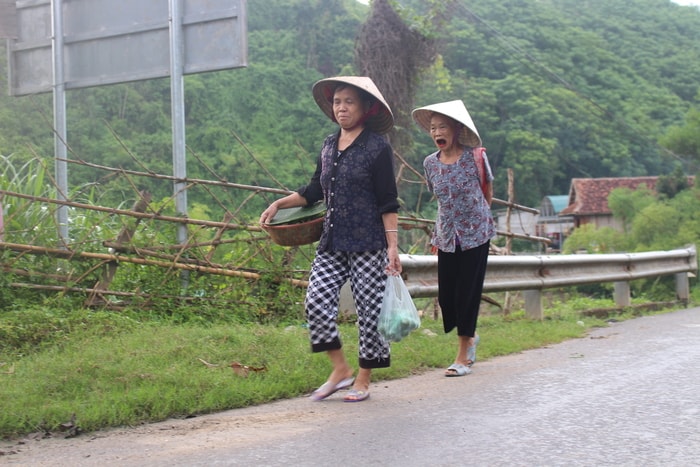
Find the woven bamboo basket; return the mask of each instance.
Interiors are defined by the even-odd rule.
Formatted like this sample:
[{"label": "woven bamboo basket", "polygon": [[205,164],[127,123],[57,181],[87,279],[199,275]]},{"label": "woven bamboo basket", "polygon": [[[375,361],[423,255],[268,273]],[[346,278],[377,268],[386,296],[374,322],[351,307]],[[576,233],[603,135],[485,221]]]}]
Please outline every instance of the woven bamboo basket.
[{"label": "woven bamboo basket", "polygon": [[270,236],[273,242],[282,246],[299,246],[313,243],[319,240],[321,236],[324,218],[320,217],[308,221],[291,224],[271,225],[266,225],[262,227]]},{"label": "woven bamboo basket", "polygon": [[318,202],[310,206],[299,207],[280,209],[269,223],[262,227],[270,236],[273,242],[282,246],[296,246],[309,244],[318,241],[321,236],[326,208],[324,202]]}]

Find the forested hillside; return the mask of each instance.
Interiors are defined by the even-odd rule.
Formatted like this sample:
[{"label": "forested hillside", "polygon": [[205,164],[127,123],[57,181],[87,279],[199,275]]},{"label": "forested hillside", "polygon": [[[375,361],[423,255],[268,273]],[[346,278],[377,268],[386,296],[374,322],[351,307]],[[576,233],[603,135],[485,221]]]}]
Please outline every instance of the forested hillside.
[{"label": "forested hillside", "polygon": [[[543,195],[567,193],[571,177],[663,175],[679,166],[687,173],[695,173],[699,154],[700,11],[663,0],[488,0],[461,1],[409,0],[390,2],[408,26],[435,43],[434,64],[417,77],[416,93],[390,103],[401,116],[415,106],[460,98],[466,102],[484,141],[496,175],[496,197],[506,198],[506,168],[514,171],[517,202],[537,207]],[[249,67],[186,77],[185,82],[188,151],[220,177],[232,182],[276,187],[273,177],[287,188],[296,188],[310,175],[319,143],[335,127],[319,112],[309,92],[314,81],[327,76],[356,73],[355,44],[372,9],[353,0],[248,0]],[[169,82],[162,79],[68,92],[68,137],[72,158],[113,166],[172,174]],[[53,157],[51,95],[12,97],[0,96],[0,154],[22,160],[36,156]],[[395,149],[419,171],[423,157],[433,150],[429,140],[411,124],[393,134],[407,136]],[[433,203],[418,209],[418,189],[406,183],[401,192],[406,211],[430,217]],[[76,185],[94,179],[87,167],[71,166],[69,182]],[[7,88],[7,54],[4,44],[0,51],[0,87]],[[171,195],[172,185],[155,183],[149,188],[158,198]],[[198,164],[190,165],[188,177],[213,178]],[[396,55],[411,58],[410,50],[397,50]]]}]

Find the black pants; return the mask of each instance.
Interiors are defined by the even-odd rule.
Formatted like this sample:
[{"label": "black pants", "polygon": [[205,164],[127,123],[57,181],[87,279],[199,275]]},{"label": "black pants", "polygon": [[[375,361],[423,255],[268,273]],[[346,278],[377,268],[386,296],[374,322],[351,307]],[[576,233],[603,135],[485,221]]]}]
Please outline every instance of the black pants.
[{"label": "black pants", "polygon": [[468,250],[458,250],[453,253],[438,250],[438,299],[442,312],[444,328],[446,334],[456,327],[459,336],[473,337],[475,334],[488,257],[490,240],[486,243]]}]

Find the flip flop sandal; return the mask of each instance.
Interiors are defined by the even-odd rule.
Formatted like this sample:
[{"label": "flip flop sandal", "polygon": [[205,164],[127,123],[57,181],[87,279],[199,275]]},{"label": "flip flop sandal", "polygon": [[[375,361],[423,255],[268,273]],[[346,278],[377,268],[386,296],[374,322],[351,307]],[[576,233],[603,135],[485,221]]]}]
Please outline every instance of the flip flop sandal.
[{"label": "flip flop sandal", "polygon": [[445,374],[446,377],[455,377],[464,376],[470,374],[472,371],[468,366],[456,363],[454,363],[448,367]]},{"label": "flip flop sandal", "polygon": [[357,390],[351,389],[344,398],[344,402],[360,402],[365,400],[370,397],[369,391]]},{"label": "flip flop sandal", "polygon": [[320,401],[328,397],[338,391],[350,387],[354,381],[354,377],[350,377],[340,381],[334,387],[330,381],[327,381],[317,389],[309,396],[312,400],[316,401]]}]

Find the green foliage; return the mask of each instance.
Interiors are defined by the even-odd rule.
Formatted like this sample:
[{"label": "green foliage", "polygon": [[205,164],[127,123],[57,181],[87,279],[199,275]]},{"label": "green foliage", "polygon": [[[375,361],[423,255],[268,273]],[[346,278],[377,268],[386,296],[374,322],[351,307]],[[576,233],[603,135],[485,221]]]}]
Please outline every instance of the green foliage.
[{"label": "green foliage", "polygon": [[656,186],[657,193],[662,196],[669,199],[674,197],[680,192],[689,188],[690,186],[688,178],[683,171],[682,167],[678,165],[671,174],[659,176]]},{"label": "green foliage", "polygon": [[[15,299],[15,294],[11,290],[11,284],[14,279],[14,275],[7,273],[2,273],[0,276],[0,311],[7,309],[14,303]],[[4,259],[1,255],[0,259]]]},{"label": "green foliage", "polygon": [[632,235],[638,250],[650,250],[680,248],[697,243],[700,238],[700,219],[698,213],[700,206],[700,191],[695,188],[682,191],[670,200],[663,198],[639,210],[632,222]]},{"label": "green foliage", "polygon": [[[2,264],[9,266],[8,273],[3,275],[3,287],[0,296],[0,309],[12,309],[20,305],[45,304],[52,293],[31,291],[32,284],[41,284],[43,290],[52,285],[90,288],[100,281],[106,267],[114,267],[116,272],[109,284],[110,290],[128,293],[127,298],[107,294],[111,307],[140,306],[178,321],[183,319],[192,320],[194,315],[182,312],[183,307],[200,306],[196,321],[203,323],[225,310],[235,320],[243,322],[281,322],[303,318],[303,288],[279,281],[280,277],[300,276],[306,270],[313,254],[313,246],[298,248],[291,255],[287,249],[273,247],[269,255],[251,255],[248,232],[237,232],[231,242],[219,246],[211,256],[208,249],[190,249],[187,254],[193,259],[268,271],[259,282],[242,277],[228,277],[123,261],[95,266],[89,261],[66,261],[49,255],[17,254],[9,250],[2,250]],[[81,252],[108,253],[103,242],[115,240],[122,229],[129,229],[131,247],[149,248],[172,244],[176,235],[177,224],[170,222],[155,223],[106,214],[101,212],[70,207],[68,211],[71,237],[67,246],[77,255]],[[49,206],[12,195],[4,197],[4,241],[19,244],[34,244],[51,248],[58,243],[54,215]],[[17,166],[17,157],[0,158],[2,189],[49,198],[53,195],[45,181],[46,170],[41,161],[36,158]],[[72,196],[72,200],[90,205],[109,196],[109,188],[91,184],[80,187]],[[176,216],[172,197],[150,203],[150,209],[164,216]],[[211,242],[214,231],[190,226],[189,237],[193,243]],[[205,220],[211,216],[211,206],[195,203],[191,213],[196,218]],[[61,297],[67,307],[73,298],[80,301],[80,293]],[[23,282],[24,287],[9,287],[12,282]],[[22,278],[11,271],[27,271]],[[292,270],[284,270],[277,264],[285,264]]]},{"label": "green foliage", "polygon": [[635,239],[639,249],[648,251],[668,249],[681,246],[674,243],[674,239],[679,230],[681,222],[681,216],[679,212],[671,206],[660,202],[645,207],[637,214],[632,222],[631,234]]},{"label": "green foliage", "polygon": [[0,355],[27,355],[39,352],[48,347],[60,348],[67,341],[72,340],[74,335],[84,336],[103,337],[133,330],[137,323],[128,316],[104,312],[94,312],[82,309],[56,308],[42,308],[28,307],[28,308],[0,311]]},{"label": "green foliage", "polygon": [[[4,225],[3,242],[14,243],[55,245],[59,242],[52,210],[32,201],[31,199],[6,196],[0,196],[1,207],[4,211],[3,220]],[[0,156],[0,189],[36,197],[49,197],[53,196],[45,162],[35,157],[24,162],[19,157],[9,156]],[[24,258],[22,262],[30,262],[33,268],[43,269],[40,264],[47,270],[51,268],[51,262],[48,258],[40,257]]]},{"label": "green foliage", "polygon": [[643,209],[656,201],[654,193],[645,186],[641,186],[634,190],[624,187],[613,189],[608,196],[608,206],[613,216],[621,221],[625,232],[629,230],[632,221],[637,214]]},{"label": "green foliage", "polygon": [[668,128],[666,134],[660,138],[660,143],[675,153],[686,158],[692,159],[695,163],[695,168],[700,161],[700,109],[694,107],[689,109],[683,125],[675,125]]},{"label": "green foliage", "polygon": [[674,300],[676,296],[676,283],[675,278],[671,275],[633,281],[630,285],[632,296],[637,297],[641,300],[656,302]]},{"label": "green foliage", "polygon": [[610,227],[605,227],[597,228],[592,224],[584,224],[574,230],[570,236],[566,238],[563,247],[562,252],[566,254],[572,254],[580,252],[593,253],[611,253],[628,251],[630,244],[626,236],[622,233]]}]

